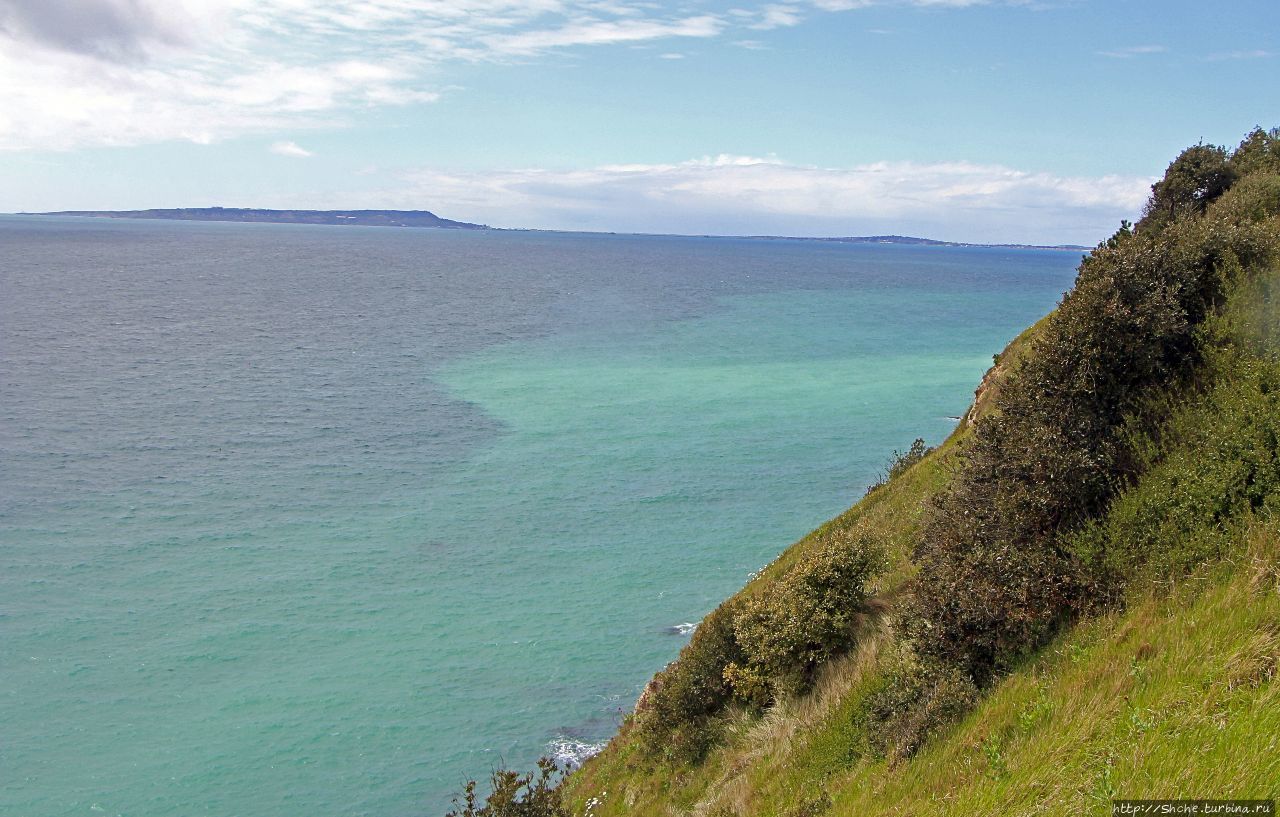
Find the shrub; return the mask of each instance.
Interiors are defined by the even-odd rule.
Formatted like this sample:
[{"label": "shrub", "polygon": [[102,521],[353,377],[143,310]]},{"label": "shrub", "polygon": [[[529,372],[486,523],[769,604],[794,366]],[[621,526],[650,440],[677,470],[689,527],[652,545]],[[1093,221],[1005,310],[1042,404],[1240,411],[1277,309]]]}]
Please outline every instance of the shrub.
[{"label": "shrub", "polygon": [[873,751],[893,762],[909,757],[915,753],[933,733],[958,719],[976,703],[978,692],[974,682],[954,666],[934,662],[922,664],[908,654],[899,658],[897,665],[890,669],[881,687],[870,695],[867,702],[868,741]]},{"label": "shrub", "polygon": [[477,783],[473,780],[466,785],[462,802],[454,799],[454,808],[445,817],[570,817],[570,812],[564,805],[558,779],[562,774],[553,760],[544,757],[537,762],[537,771],[522,775],[510,770],[495,771],[491,776],[492,791],[481,806],[476,793]]},{"label": "shrub", "polygon": [[[1273,173],[1250,176],[1239,181],[1223,198],[1215,208],[1215,217],[1229,224],[1249,224],[1263,221],[1280,211],[1280,169]],[[1268,237],[1274,237],[1274,231],[1267,231]]]},{"label": "shrub", "polygon": [[923,438],[916,438],[906,452],[899,452],[895,450],[888,464],[886,474],[887,480],[895,479],[925,458],[933,449],[925,444]]},{"label": "shrub", "polygon": [[746,661],[727,668],[726,675],[739,698],[760,706],[783,695],[806,692],[820,663],[849,649],[856,637],[855,626],[865,609],[868,580],[879,570],[882,559],[878,549],[864,536],[834,536],[818,542],[782,578],[745,600],[733,620],[734,634]]},{"label": "shrub", "polygon": [[1265,132],[1260,126],[1247,135],[1231,157],[1231,166],[1239,176],[1266,173],[1280,173],[1280,128],[1275,128]]},{"label": "shrub", "polygon": [[903,474],[931,453],[934,449],[928,446],[922,438],[916,438],[906,452],[894,451],[877,481],[869,487],[866,492],[868,494]]},{"label": "shrub", "polygon": [[1152,464],[1138,485],[1121,493],[1113,502],[1105,520],[1086,529],[1071,542],[1078,553],[1108,575],[1123,578],[1142,571],[1158,575],[1183,573],[1206,561],[1223,557],[1233,537],[1231,526],[1268,506],[1273,497],[1280,499],[1280,363],[1224,353],[1214,360],[1214,384],[1206,393],[1173,410],[1151,440],[1134,444],[1148,449]]},{"label": "shrub", "polygon": [[1150,224],[1162,225],[1180,215],[1203,212],[1207,205],[1229,188],[1237,175],[1236,168],[1229,162],[1226,150],[1221,147],[1200,144],[1185,150],[1171,163],[1162,179],[1154,185],[1143,219]]},{"label": "shrub", "polygon": [[725,707],[733,698],[757,707],[766,706],[781,695],[806,691],[819,664],[853,645],[858,620],[866,612],[867,581],[880,567],[883,560],[878,547],[864,537],[834,531],[825,535],[777,581],[729,600],[706,617],[676,661],[656,675],[636,706],[636,722],[642,742],[650,752],[676,762],[697,762],[720,735]]},{"label": "shrub", "polygon": [[1147,215],[1134,231],[1125,226],[1082,262],[1076,284],[1033,343],[1031,354],[1006,376],[992,414],[980,420],[962,452],[962,465],[947,488],[933,499],[915,552],[919,570],[913,589],[908,628],[923,655],[949,663],[981,682],[1044,641],[1064,619],[1091,602],[1097,583],[1067,543],[1072,533],[1104,513],[1116,492],[1132,482],[1143,466],[1123,432],[1150,423],[1141,410],[1153,393],[1187,386],[1198,372],[1207,352],[1199,327],[1219,309],[1241,273],[1275,258],[1275,226],[1256,223],[1274,216],[1280,197],[1275,182],[1255,177],[1228,191],[1236,176],[1222,149],[1198,146],[1183,153],[1155,187]]},{"label": "shrub", "polygon": [[773,686],[759,666],[749,664],[742,666],[736,663],[730,663],[724,668],[723,677],[727,684],[731,687],[736,698],[758,709],[768,706],[774,697]]},{"label": "shrub", "polygon": [[709,614],[699,625],[675,662],[656,675],[637,705],[636,722],[644,744],[652,753],[667,755],[670,759],[690,762],[699,759],[715,738],[716,730],[713,717],[731,697],[729,682],[725,678],[725,667],[745,660],[735,637],[733,623],[737,602],[731,599]]}]

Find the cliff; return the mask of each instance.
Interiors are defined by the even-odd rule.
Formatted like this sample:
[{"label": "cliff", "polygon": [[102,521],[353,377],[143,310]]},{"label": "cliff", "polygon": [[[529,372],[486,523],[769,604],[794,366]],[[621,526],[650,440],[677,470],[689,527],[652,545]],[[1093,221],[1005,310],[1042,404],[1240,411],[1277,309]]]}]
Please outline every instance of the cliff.
[{"label": "cliff", "polygon": [[[641,815],[1111,814],[1115,798],[1276,798],[1280,790],[1280,455],[1280,131],[1256,130],[1234,151],[1200,145],[1181,153],[1154,189],[1145,216],[1094,248],[1059,307],[998,355],[964,421],[942,446],[901,457],[859,503],[788,548],[743,589],[704,619],[676,661],[659,673],[614,740],[553,792],[544,789],[530,814]],[[498,815],[530,798],[510,777],[498,798],[464,813]]]}]

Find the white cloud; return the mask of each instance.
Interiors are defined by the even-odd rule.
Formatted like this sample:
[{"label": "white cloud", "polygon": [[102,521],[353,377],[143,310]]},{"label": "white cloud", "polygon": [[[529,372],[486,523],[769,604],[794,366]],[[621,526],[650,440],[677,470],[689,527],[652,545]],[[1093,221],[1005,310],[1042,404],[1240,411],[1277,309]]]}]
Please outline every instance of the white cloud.
[{"label": "white cloud", "polygon": [[[814,6],[824,11],[834,12],[861,9],[879,5],[902,5],[918,7],[953,8],[965,8],[975,6],[993,4],[1001,0],[812,0]],[[1017,0],[1005,0],[1008,4],[1021,5]]]},{"label": "white cloud", "polygon": [[645,232],[744,234],[849,235],[903,232],[953,240],[1092,244],[1109,234],[1121,219],[1137,217],[1153,179],[1142,177],[1074,177],[959,162],[927,164],[881,162],[849,168],[820,168],[786,163],[776,158],[722,155],[673,164],[625,164],[570,171],[524,170],[460,173],[423,169],[406,178],[406,186],[362,195],[381,206],[426,207],[458,218],[501,226]]},{"label": "white cloud", "polygon": [[[1027,5],[1031,0],[809,0],[805,7],[824,12],[841,12],[854,11],[879,6],[901,6],[925,9],[958,9],[989,5]],[[802,22],[805,16],[799,0],[791,2],[767,4],[756,12],[747,12],[742,15],[758,18],[748,27],[758,30],[766,30],[797,25]]]},{"label": "white cloud", "polygon": [[361,107],[418,104],[437,100],[440,91],[427,83],[446,60],[518,60],[561,48],[718,36],[728,25],[715,14],[690,12],[668,16],[648,3],[623,0],[0,0],[0,149],[69,149],[89,145],[128,145],[178,139],[205,143],[246,133],[343,124]]},{"label": "white cloud", "polygon": [[767,30],[782,27],[791,27],[799,24],[802,19],[799,8],[793,5],[772,4],[764,7],[761,11],[760,20],[749,27],[759,30]]},{"label": "white cloud", "polygon": [[177,139],[206,143],[233,135],[284,128],[336,124],[338,112],[376,105],[429,101],[436,94],[415,87],[411,72],[391,65],[344,61],[296,64],[249,58],[240,66],[224,60],[210,66],[198,60],[187,64],[122,64],[79,55],[36,53],[23,43],[0,51],[0,149],[68,149],[89,145],[129,145]]},{"label": "white cloud", "polygon": [[580,45],[598,45],[633,42],[673,37],[714,37],[724,29],[724,21],[713,15],[703,15],[670,21],[627,19],[608,21],[579,21],[560,28],[533,30],[507,35],[495,35],[484,38],[483,43],[498,54],[519,55],[531,55],[551,49]]},{"label": "white cloud", "polygon": [[1264,59],[1273,56],[1272,52],[1260,49],[1253,50],[1241,50],[1212,54],[1205,58],[1207,61],[1226,61],[1241,60]]},{"label": "white cloud", "polygon": [[299,158],[306,158],[314,156],[314,153],[303,148],[293,141],[278,141],[271,145],[270,150],[274,153],[285,156]]},{"label": "white cloud", "polygon": [[1101,55],[1113,58],[1124,59],[1140,56],[1162,53],[1167,52],[1167,47],[1160,45],[1137,45],[1110,50],[1097,52]]},{"label": "white cloud", "polygon": [[[69,149],[94,145],[132,145],[173,139],[207,143],[244,134],[337,126],[353,121],[362,108],[430,103],[439,97],[440,65],[450,61],[523,61],[551,51],[591,46],[651,44],[680,39],[703,39],[796,25],[813,10],[844,11],[870,6],[877,0],[783,0],[716,12],[703,0],[660,3],[653,0],[0,0],[0,150]],[[887,5],[963,7],[985,0],[878,0]],[[755,39],[736,39],[743,48],[766,47]]]},{"label": "white cloud", "polygon": [[130,61],[143,58],[148,51],[190,45],[193,32],[217,24],[226,8],[226,3],[194,0],[173,0],[164,3],[148,2],[141,0],[6,0],[0,7],[0,30],[17,39],[34,41],[56,50],[89,55],[117,61]]}]

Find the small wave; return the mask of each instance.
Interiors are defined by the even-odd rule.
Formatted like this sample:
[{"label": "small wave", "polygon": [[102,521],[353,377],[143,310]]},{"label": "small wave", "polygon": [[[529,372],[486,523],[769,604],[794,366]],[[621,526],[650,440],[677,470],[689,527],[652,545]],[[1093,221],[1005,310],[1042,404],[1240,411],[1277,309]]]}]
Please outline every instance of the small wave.
[{"label": "small wave", "polygon": [[668,627],[664,630],[668,633],[676,635],[687,635],[694,631],[699,624],[696,622],[685,622]]},{"label": "small wave", "polygon": [[605,743],[590,743],[565,736],[555,738],[547,744],[548,753],[560,766],[575,769],[579,767],[589,758],[600,751],[605,747]]}]

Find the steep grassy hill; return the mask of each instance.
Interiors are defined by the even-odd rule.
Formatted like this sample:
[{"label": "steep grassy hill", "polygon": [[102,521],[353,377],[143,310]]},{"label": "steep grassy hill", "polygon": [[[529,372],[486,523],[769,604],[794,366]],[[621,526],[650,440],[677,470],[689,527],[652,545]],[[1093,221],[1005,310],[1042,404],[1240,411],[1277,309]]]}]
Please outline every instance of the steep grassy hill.
[{"label": "steep grassy hill", "polygon": [[999,355],[958,431],[935,451],[912,448],[859,504],[799,541],[703,621],[677,661],[654,678],[615,740],[557,788],[515,774],[497,778],[497,795],[463,814],[640,815],[1109,814],[1112,798],[1275,798],[1280,792],[1280,468],[1280,132],[1256,130],[1234,152],[1198,144],[1174,160],[1137,226],[1126,224],[1082,263],[1076,285],[1056,309]]}]

